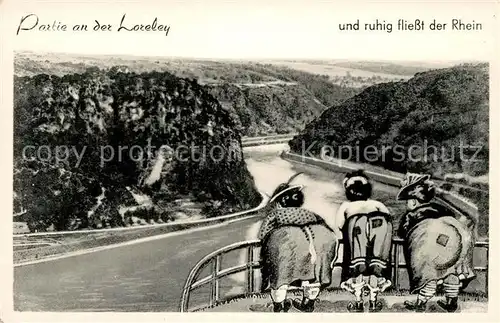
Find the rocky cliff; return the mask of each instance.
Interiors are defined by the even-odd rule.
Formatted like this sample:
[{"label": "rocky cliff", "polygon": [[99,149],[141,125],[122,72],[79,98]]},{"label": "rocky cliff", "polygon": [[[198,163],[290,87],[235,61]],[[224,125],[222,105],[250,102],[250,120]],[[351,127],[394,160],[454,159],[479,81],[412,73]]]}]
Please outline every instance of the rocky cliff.
[{"label": "rocky cliff", "polygon": [[206,203],[208,214],[219,214],[229,210],[245,209],[257,204],[260,198],[242,157],[240,133],[233,117],[219,102],[194,80],[183,79],[166,72],[126,73],[115,70],[102,72],[97,69],[81,74],[69,74],[62,76],[39,74],[32,77],[14,77],[14,196],[15,212],[20,212],[32,230],[43,230],[52,225],[58,230],[92,227],[104,222],[110,226],[120,226],[126,224],[121,208],[137,204],[133,194],[147,196],[155,206],[156,218],[169,218],[164,207],[179,198],[190,198]]}]

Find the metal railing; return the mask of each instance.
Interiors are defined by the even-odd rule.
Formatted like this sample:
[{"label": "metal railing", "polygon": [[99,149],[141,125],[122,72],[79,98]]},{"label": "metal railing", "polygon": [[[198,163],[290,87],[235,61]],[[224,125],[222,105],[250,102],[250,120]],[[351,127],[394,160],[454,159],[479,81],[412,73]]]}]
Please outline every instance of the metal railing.
[{"label": "metal railing", "polygon": [[[232,244],[217,250],[204,257],[193,267],[188,276],[183,290],[180,307],[180,312],[189,312],[190,293],[198,288],[210,284],[209,303],[201,308],[210,308],[218,305],[223,299],[221,298],[219,284],[219,280],[230,275],[246,272],[245,288],[245,292],[238,296],[250,296],[256,293],[255,286],[255,270],[260,269],[261,265],[259,260],[254,259],[254,250],[260,247],[260,240],[250,240]],[[392,279],[394,288],[398,291],[400,290],[400,269],[407,269],[406,263],[401,263],[402,245],[404,240],[400,238],[393,238],[391,254],[392,256]],[[221,260],[224,254],[237,250],[246,250],[247,255],[246,259],[246,263],[237,265],[226,269],[221,269]],[[475,266],[473,270],[485,272],[485,293],[488,293],[488,263],[487,261],[486,266]],[[486,260],[488,261],[488,257],[489,243],[484,241],[474,243],[476,248],[486,248]],[[207,276],[197,280],[198,276],[206,266],[211,266],[211,273]],[[334,267],[342,267],[343,261],[335,263]]]},{"label": "metal railing", "polygon": [[[298,154],[287,151],[283,151],[281,157],[286,160],[314,166],[338,173],[343,173],[361,168],[370,167],[364,171],[372,180],[391,186],[400,187],[400,181],[404,178],[404,174],[392,171],[371,165],[363,165],[343,159],[334,159],[326,160]],[[478,211],[478,207],[464,196],[448,190],[443,189],[438,187],[437,194],[441,200],[446,199],[453,202],[454,205],[460,208],[462,213],[466,213],[473,216],[476,216]],[[455,183],[433,179],[433,181],[441,185],[446,184],[453,186],[457,186]],[[465,185],[460,185],[463,188],[478,190],[476,188]]]},{"label": "metal railing", "polygon": [[263,140],[253,141],[243,142],[242,145],[243,148],[247,148],[257,146],[271,145],[278,144],[284,144],[289,142],[291,138],[280,138],[282,139],[267,140]]},{"label": "metal railing", "polygon": [[79,235],[86,236],[90,234],[98,234],[106,232],[135,231],[143,231],[156,228],[171,227],[175,227],[177,226],[187,228],[193,226],[215,224],[222,221],[229,220],[233,220],[244,217],[246,218],[257,215],[259,211],[267,205],[269,198],[265,192],[259,192],[262,198],[260,204],[252,209],[215,217],[211,218],[204,218],[196,220],[182,220],[174,222],[140,226],[128,227],[122,227],[110,228],[67,231],[40,232],[32,233],[22,233],[13,235],[14,242],[19,241],[24,241],[27,239],[35,240],[36,239],[41,239],[45,240],[50,239],[55,242],[59,243],[56,239],[68,236],[77,236]]},{"label": "metal railing", "polygon": [[289,134],[271,135],[266,136],[248,137],[242,137],[242,142],[244,142],[260,140],[264,139],[265,140],[283,139],[284,138],[292,138],[297,135],[299,134],[297,133],[287,133]]},{"label": "metal railing", "polygon": [[[220,301],[219,284],[220,279],[230,275],[247,271],[246,282],[247,289],[245,294],[249,295],[254,293],[254,270],[260,267],[260,261],[253,260],[254,248],[260,247],[260,240],[251,240],[232,244],[217,250],[204,257],[194,266],[189,274],[184,287],[182,295],[180,308],[181,312],[188,312],[190,292],[206,284],[210,284],[211,289],[208,307],[213,307]],[[222,255],[240,249],[247,249],[247,262],[224,270],[220,269]],[[199,280],[193,281],[198,277],[201,270],[211,263],[212,270],[211,274]]]},{"label": "metal railing", "polygon": [[57,245],[61,244],[61,242],[56,239],[51,238],[47,237],[39,237],[19,236],[14,236],[13,243],[14,250],[15,249],[21,249],[26,248],[39,247]]}]

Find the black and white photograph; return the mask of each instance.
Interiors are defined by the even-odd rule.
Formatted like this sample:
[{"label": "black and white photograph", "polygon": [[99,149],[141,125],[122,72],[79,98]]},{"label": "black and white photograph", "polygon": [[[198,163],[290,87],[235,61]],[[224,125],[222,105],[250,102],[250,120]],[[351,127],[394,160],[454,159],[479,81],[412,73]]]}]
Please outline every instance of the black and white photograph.
[{"label": "black and white photograph", "polygon": [[[204,3],[193,1],[91,3],[23,2],[24,8],[13,2],[0,4],[6,27],[2,31],[12,38],[11,68],[1,81],[12,82],[12,102],[3,102],[12,112],[12,141],[4,145],[13,151],[8,196],[12,221],[4,224],[13,258],[5,261],[12,269],[11,310],[17,314],[58,313],[228,313],[362,313],[371,321],[373,313],[402,314],[492,313],[491,294],[496,287],[491,266],[490,239],[495,227],[490,221],[490,163],[494,166],[490,119],[494,52],[495,2],[471,3],[440,3],[432,13],[430,4],[370,2],[357,8],[349,2],[290,1],[225,2],[217,0]],[[402,14],[385,10],[390,6]]]}]

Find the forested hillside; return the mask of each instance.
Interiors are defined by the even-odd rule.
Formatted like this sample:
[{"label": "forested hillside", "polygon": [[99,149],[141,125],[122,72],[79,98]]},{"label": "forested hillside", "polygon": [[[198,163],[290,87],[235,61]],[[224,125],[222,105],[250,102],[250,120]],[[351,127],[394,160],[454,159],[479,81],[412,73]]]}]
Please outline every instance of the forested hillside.
[{"label": "forested hillside", "polygon": [[438,179],[447,180],[440,188],[454,191],[478,205],[480,216],[477,230],[483,235],[488,235],[489,193],[488,177],[489,169],[489,73],[487,64],[463,64],[459,66],[419,73],[409,80],[375,85],[340,104],[332,106],[319,117],[310,123],[290,143],[291,150],[299,154],[312,155],[322,158],[338,158],[364,164],[364,168],[378,167],[402,173],[409,172],[427,173]]},{"label": "forested hillside", "polygon": [[[15,74],[21,76],[32,76],[41,73],[63,76],[68,74],[102,70],[143,73],[154,71],[165,71],[183,78],[195,79],[226,107],[232,111],[243,135],[249,136],[273,134],[298,131],[328,107],[339,103],[361,91],[361,89],[332,83],[332,78],[324,74],[317,74],[300,71],[283,66],[250,62],[200,60],[156,58],[146,58],[78,57],[59,55],[41,55],[33,53],[18,53],[15,57]],[[346,78],[345,74],[339,78]]]},{"label": "forested hillside", "polygon": [[213,215],[249,208],[261,200],[244,162],[241,149],[241,134],[229,112],[219,102],[194,80],[181,79],[167,72],[131,73],[97,71],[81,74],[68,74],[61,77],[42,73],[32,77],[14,77],[14,196],[15,212],[24,211],[23,218],[33,230],[44,230],[52,225],[57,230],[126,225],[126,219],[119,209],[136,204],[132,194],[148,196],[154,202],[146,212],[157,220],[168,221],[171,217],[169,205],[179,198],[192,198],[207,205],[205,214]]},{"label": "forested hillside", "polygon": [[[479,176],[488,173],[489,139],[489,88],[488,65],[466,65],[420,73],[408,81],[387,83],[371,86],[359,94],[338,105],[334,105],[305,127],[304,131],[290,142],[292,150],[301,152],[304,143],[308,147],[314,143],[314,147],[310,151],[319,156],[322,146],[327,146],[332,156],[376,165],[399,172],[429,172],[439,179],[450,173],[463,173],[473,176]],[[362,153],[349,155],[349,148],[356,149]]]},{"label": "forested hillside", "polygon": [[[233,112],[244,134],[248,136],[294,133],[303,129],[304,125],[311,121],[322,113],[327,108],[307,87],[298,83],[283,83],[266,84],[261,86],[239,85],[228,83],[206,86],[207,90],[225,106]],[[336,100],[332,98],[329,102],[340,102],[349,95],[349,91],[340,90]],[[319,92],[326,95],[335,93],[326,88],[325,92]]]}]

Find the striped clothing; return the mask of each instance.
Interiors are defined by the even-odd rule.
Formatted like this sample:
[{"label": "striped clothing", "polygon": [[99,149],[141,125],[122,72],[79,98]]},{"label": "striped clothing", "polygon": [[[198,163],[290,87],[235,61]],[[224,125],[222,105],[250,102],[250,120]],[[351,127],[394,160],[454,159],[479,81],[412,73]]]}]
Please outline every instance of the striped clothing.
[{"label": "striped clothing", "polygon": [[366,276],[373,275],[390,280],[390,254],[392,243],[392,225],[388,209],[380,202],[373,200],[368,200],[364,201],[346,202],[338,210],[336,222],[342,225],[344,241],[344,267],[342,273],[342,282],[361,275]]}]

